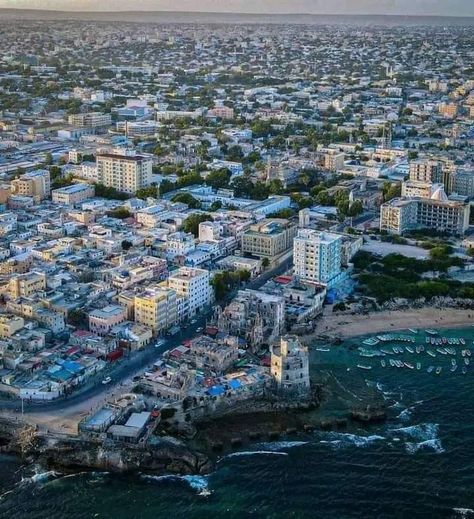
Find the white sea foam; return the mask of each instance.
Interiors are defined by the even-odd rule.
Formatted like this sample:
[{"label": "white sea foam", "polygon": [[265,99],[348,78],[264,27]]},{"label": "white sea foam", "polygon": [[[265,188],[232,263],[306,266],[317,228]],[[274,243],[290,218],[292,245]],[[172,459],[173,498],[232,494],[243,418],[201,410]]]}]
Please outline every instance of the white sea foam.
[{"label": "white sea foam", "polygon": [[266,451],[276,452],[297,447],[310,443],[306,441],[277,441],[275,442],[268,442],[256,444],[257,447]]},{"label": "white sea foam", "polygon": [[221,459],[226,459],[236,457],[241,457],[259,455],[273,455],[288,456],[288,453],[284,452],[275,451],[269,450],[257,450],[253,451],[244,451],[234,452],[230,454]]},{"label": "white sea foam", "polygon": [[439,425],[434,423],[424,423],[416,425],[410,426],[395,429],[391,430],[408,438],[413,440],[424,441],[428,440],[437,439],[439,430]]},{"label": "white sea foam", "polygon": [[429,450],[433,450],[435,452],[439,454],[445,452],[444,448],[443,448],[440,439],[433,439],[417,443],[406,442],[405,447],[408,453],[413,454],[419,451]]},{"label": "white sea foam", "polygon": [[403,422],[407,422],[410,418],[412,414],[412,412],[411,408],[407,408],[402,411],[401,411],[397,417],[397,419],[399,419]]},{"label": "white sea foam", "polygon": [[440,440],[438,437],[439,425],[434,423],[425,423],[416,425],[394,429],[390,432],[395,432],[405,440],[405,448],[410,454],[414,454],[420,451],[432,450],[439,454],[445,452]]},{"label": "white sea foam", "polygon": [[474,515],[474,510],[469,508],[456,507],[458,508],[453,508],[453,511],[457,514],[463,518],[465,518],[469,516]]},{"label": "white sea foam", "polygon": [[27,484],[39,484],[44,483],[52,479],[58,478],[61,474],[57,472],[53,471],[46,471],[42,472],[38,472],[31,476],[22,479],[21,482],[22,485]]},{"label": "white sea foam", "polygon": [[153,476],[155,475],[141,475],[142,478],[148,480],[157,482],[166,481],[183,481],[187,483],[192,489],[197,491],[198,495],[206,496],[212,494],[208,487],[208,476],[190,475],[183,476],[171,475]]},{"label": "white sea foam", "polygon": [[332,432],[328,434],[328,440],[320,440],[320,443],[329,445],[336,449],[351,447],[351,446],[360,447],[365,447],[375,442],[385,440],[385,437],[379,435],[361,436],[348,433],[344,433]]}]

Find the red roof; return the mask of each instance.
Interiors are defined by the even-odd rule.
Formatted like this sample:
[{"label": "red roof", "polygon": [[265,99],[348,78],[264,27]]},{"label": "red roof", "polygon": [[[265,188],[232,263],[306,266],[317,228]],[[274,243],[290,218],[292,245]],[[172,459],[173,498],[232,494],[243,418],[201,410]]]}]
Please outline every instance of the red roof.
[{"label": "red roof", "polygon": [[287,276],[283,275],[275,278],[274,277],[275,282],[282,284],[287,284],[291,282],[292,278],[291,276]]}]

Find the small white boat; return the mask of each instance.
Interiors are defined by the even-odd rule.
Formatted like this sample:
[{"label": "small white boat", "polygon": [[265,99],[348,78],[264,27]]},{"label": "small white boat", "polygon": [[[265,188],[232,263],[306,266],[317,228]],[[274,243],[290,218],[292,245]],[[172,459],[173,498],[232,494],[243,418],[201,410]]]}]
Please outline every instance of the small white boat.
[{"label": "small white boat", "polygon": [[410,369],[414,369],[414,366],[412,364],[405,362],[404,361],[404,366]]},{"label": "small white boat", "polygon": [[463,366],[462,369],[462,373],[465,374],[467,373],[467,369],[466,366]]},{"label": "small white boat", "polygon": [[382,367],[386,367],[386,361],[385,360],[381,360],[381,365]]},{"label": "small white boat", "polygon": [[408,353],[413,354],[414,352],[413,348],[412,348],[408,346],[405,348]]},{"label": "small white boat", "polygon": [[421,368],[421,363],[419,362],[417,362],[416,367],[417,370],[420,370]]},{"label": "small white boat", "polygon": [[441,373],[442,369],[441,365],[440,367],[439,365],[436,369],[436,374],[439,375]]},{"label": "small white boat", "polygon": [[427,350],[428,355],[433,356],[431,357],[436,357],[436,353],[431,350]]},{"label": "small white boat", "polygon": [[434,370],[434,366],[430,366],[427,368],[427,372],[430,373]]},{"label": "small white boat", "polygon": [[330,350],[329,348],[325,348],[319,347],[314,349],[317,351],[322,352],[329,352]]},{"label": "small white boat", "polygon": [[426,329],[425,332],[430,335],[436,335],[439,333],[435,330],[431,329]]},{"label": "small white boat", "polygon": [[407,330],[414,334],[417,334],[418,332],[417,330],[410,328]]},{"label": "small white boat", "polygon": [[358,364],[357,367],[361,369],[367,370],[371,370],[373,368],[370,366]]}]

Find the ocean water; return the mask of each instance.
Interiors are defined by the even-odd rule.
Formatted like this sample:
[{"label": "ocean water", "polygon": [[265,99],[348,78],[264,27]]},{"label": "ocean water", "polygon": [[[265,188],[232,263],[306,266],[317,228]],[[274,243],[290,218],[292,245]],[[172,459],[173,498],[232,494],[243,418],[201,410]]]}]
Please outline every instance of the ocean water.
[{"label": "ocean water", "polygon": [[[316,432],[290,441],[262,442],[221,459],[214,472],[205,477],[118,475],[97,472],[68,475],[41,472],[39,468],[20,466],[14,458],[0,458],[0,517],[13,519],[94,518],[141,518],[182,517],[199,519],[208,517],[317,518],[378,518],[449,518],[474,517],[474,348],[472,330],[441,332],[445,335],[465,337],[473,351],[473,367],[469,366],[466,374],[461,374],[462,356],[457,354],[458,371],[450,372],[451,356],[438,355],[433,359],[425,353],[392,356],[414,364],[421,362],[421,370],[382,368],[379,359],[361,359],[351,346],[358,346],[362,340],[355,340],[328,352],[315,353],[323,365],[343,364],[349,369],[346,376],[361,376],[357,363],[372,365],[372,370],[363,373],[368,385],[376,385],[383,394],[389,409],[389,421],[380,425],[335,432]],[[443,366],[442,374],[426,373],[428,365]],[[424,334],[420,333],[419,339],[424,341]]]}]

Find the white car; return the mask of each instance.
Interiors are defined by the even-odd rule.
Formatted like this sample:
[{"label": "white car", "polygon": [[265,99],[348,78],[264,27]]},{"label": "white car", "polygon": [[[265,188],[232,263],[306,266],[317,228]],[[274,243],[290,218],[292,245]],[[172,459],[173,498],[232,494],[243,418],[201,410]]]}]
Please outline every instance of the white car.
[{"label": "white car", "polygon": [[107,376],[109,377],[106,377],[106,378],[102,380],[102,384],[105,385],[109,384],[112,380],[111,377]]},{"label": "white car", "polygon": [[163,339],[156,341],[155,348],[157,348],[162,346],[167,342]]}]

